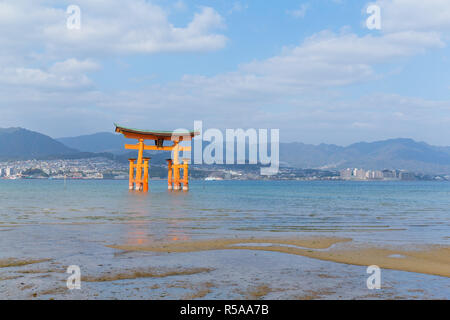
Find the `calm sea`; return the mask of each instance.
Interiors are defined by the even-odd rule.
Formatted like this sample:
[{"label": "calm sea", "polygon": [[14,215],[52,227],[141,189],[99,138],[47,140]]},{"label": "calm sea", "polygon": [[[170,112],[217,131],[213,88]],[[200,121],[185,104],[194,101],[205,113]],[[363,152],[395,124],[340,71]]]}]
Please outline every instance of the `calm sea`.
[{"label": "calm sea", "polygon": [[298,181],[191,181],[190,192],[166,192],[166,181],[150,181],[150,193],[144,194],[127,191],[127,181],[73,181],[39,180],[0,180],[0,227],[38,225],[102,225],[102,233],[108,225],[129,225],[137,227],[138,241],[181,239],[201,237],[219,237],[225,235],[260,236],[276,233],[297,234],[330,234],[350,236],[356,239],[376,241],[399,241],[423,243],[439,243],[448,244],[450,240],[450,182],[347,182],[325,181],[308,182]]}]

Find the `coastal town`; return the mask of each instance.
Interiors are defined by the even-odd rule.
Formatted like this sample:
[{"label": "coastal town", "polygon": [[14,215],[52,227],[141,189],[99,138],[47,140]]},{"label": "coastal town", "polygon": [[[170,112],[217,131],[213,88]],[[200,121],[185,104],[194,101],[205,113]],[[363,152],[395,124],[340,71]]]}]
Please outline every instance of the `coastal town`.
[{"label": "coastal town", "polygon": [[[413,172],[402,170],[367,170],[356,168],[349,168],[340,171],[340,178],[343,180],[405,180],[403,181],[410,180],[417,180],[420,176]],[[438,177],[437,175],[433,177]]]},{"label": "coastal town", "polygon": [[[404,181],[423,180],[450,181],[450,175],[424,174],[399,169],[389,170],[367,170],[360,168],[348,168],[340,171],[334,170],[305,169],[286,167],[281,167],[277,175],[271,176],[260,176],[259,171],[259,166],[250,165],[232,166],[193,166],[191,173],[193,179],[210,180],[304,180],[311,181],[315,180],[364,181]],[[62,160],[29,160],[0,162],[0,179],[80,179],[93,180],[112,179],[119,180],[128,179],[128,167],[126,163],[99,157],[99,158]],[[150,171],[152,179],[163,178],[166,171],[164,165],[154,164]]]},{"label": "coastal town", "polygon": [[124,164],[104,158],[95,158],[91,159],[65,160],[34,160],[16,161],[0,162],[0,178],[7,179],[24,179],[28,178],[55,179],[106,179],[110,178],[123,179],[127,178],[126,173],[127,168]]}]

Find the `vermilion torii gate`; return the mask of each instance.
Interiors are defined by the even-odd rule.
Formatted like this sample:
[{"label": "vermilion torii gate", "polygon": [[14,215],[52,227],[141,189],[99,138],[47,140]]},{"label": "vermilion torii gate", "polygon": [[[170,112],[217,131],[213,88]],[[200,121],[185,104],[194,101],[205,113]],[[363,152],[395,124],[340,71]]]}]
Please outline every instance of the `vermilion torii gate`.
[{"label": "vermilion torii gate", "polygon": [[[191,151],[191,147],[183,147],[178,144],[183,141],[190,141],[200,133],[192,131],[179,132],[165,131],[142,130],[123,127],[115,124],[115,131],[124,135],[125,138],[138,140],[138,144],[126,144],[124,149],[134,150],[138,150],[138,158],[129,159],[130,163],[129,174],[129,189],[148,192],[148,180],[149,162],[150,158],[144,158],[143,155],[144,150],[165,151],[173,151],[173,158],[167,159],[168,167],[168,190],[181,190],[181,184],[183,184],[183,191],[189,191],[188,180],[188,163],[189,159],[183,159],[183,164],[180,163],[179,156],[179,151]],[[145,140],[154,140],[154,146],[145,145]],[[169,146],[164,146],[164,141],[171,141],[174,143]],[[180,171],[183,168],[183,177],[181,180]]]}]

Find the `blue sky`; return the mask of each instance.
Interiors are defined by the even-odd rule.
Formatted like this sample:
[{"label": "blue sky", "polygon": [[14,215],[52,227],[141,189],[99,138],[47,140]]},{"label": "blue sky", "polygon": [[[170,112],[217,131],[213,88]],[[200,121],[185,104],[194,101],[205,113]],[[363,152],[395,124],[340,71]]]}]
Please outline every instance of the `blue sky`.
[{"label": "blue sky", "polygon": [[[111,89],[131,84],[124,83],[119,77],[109,77],[120,69],[120,62],[125,63],[131,67],[127,69],[131,78],[136,74],[144,77],[150,73],[157,74],[158,82],[174,81],[186,74],[198,74],[212,76],[218,73],[223,73],[235,70],[240,64],[249,62],[253,60],[263,60],[279,54],[284,47],[293,47],[299,44],[306,38],[319,31],[326,30],[332,30],[338,32],[344,27],[350,27],[359,34],[364,34],[371,32],[362,26],[367,16],[362,13],[365,3],[357,5],[329,0],[316,0],[311,2],[293,1],[284,1],[280,3],[265,1],[186,1],[186,9],[181,12],[174,12],[170,15],[171,21],[174,25],[182,27],[189,23],[198,8],[209,6],[221,13],[226,21],[226,28],[222,31],[228,38],[226,47],[220,50],[212,52],[176,53],[162,53],[151,55],[140,55],[128,57],[112,57],[108,62],[111,74],[107,72],[98,75]],[[299,10],[306,5],[305,17],[295,17],[288,12]],[[157,3],[170,7],[170,1],[158,1]]]},{"label": "blue sky", "polygon": [[[380,0],[372,2],[343,0],[285,1],[230,1],[220,0],[198,1],[146,1],[142,0],[118,1],[32,1],[0,1],[0,44],[2,48],[0,55],[0,127],[21,126],[57,137],[78,135],[111,130],[113,121],[135,127],[162,129],[191,128],[194,120],[203,120],[205,128],[278,128],[282,141],[299,141],[307,143],[334,143],[344,145],[363,140],[368,141],[400,137],[405,137],[440,145],[450,145],[450,49],[450,2],[445,0]],[[381,30],[369,30],[365,24],[368,15],[365,10],[370,3],[381,7]],[[79,5],[81,12],[80,30],[68,30],[66,7],[72,4]]]}]

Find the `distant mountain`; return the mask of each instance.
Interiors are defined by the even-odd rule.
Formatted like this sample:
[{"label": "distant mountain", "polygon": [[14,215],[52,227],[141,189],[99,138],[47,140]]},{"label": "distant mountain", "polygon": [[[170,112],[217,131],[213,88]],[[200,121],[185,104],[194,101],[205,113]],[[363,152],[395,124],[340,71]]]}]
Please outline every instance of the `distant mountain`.
[{"label": "distant mountain", "polygon": [[[74,137],[58,138],[57,140],[69,147],[79,150],[84,153],[93,154],[102,154],[104,157],[106,152],[108,158],[121,162],[128,163],[128,158],[137,157],[137,151],[126,150],[124,147],[125,144],[136,144],[136,140],[123,138],[123,135],[119,134],[104,132]],[[164,151],[145,151],[144,156],[152,158],[151,163],[154,164],[166,164],[165,158],[170,157],[170,152]]]},{"label": "distant mountain", "polygon": [[115,154],[122,154],[126,152],[124,148],[124,143],[130,143],[130,139],[125,139],[122,135],[106,132],[92,134],[75,137],[60,138],[56,140],[71,148],[79,150],[85,152],[107,152]]},{"label": "distant mountain", "polygon": [[48,136],[21,128],[13,128],[1,129],[0,127],[0,159],[5,160],[14,160],[27,159],[40,158],[52,155],[56,156],[60,156],[77,153],[78,151],[68,147],[61,143],[53,139]]},{"label": "distant mountain", "polygon": [[438,147],[429,145],[423,142],[417,142],[411,139],[392,139],[388,140],[380,141],[370,143],[364,142],[356,143],[346,147],[324,144],[316,146],[299,143],[280,144],[280,161],[290,166],[304,168],[337,169],[350,168],[356,167],[366,169],[401,169],[427,173],[450,173],[450,147]]},{"label": "distant mountain", "polygon": [[[118,161],[124,163],[128,163],[128,158],[136,157],[136,151],[124,150],[124,143],[134,143],[130,140],[126,139],[122,136],[111,133],[101,133],[71,138],[64,138],[56,140],[48,136],[35,132],[21,128],[8,128],[4,129],[0,128],[0,161],[37,159],[42,160],[67,159],[82,159],[98,157],[102,157]],[[145,152],[145,156],[152,158],[151,164],[166,164],[165,159],[171,156],[169,152],[152,151]],[[67,142],[67,145],[62,143],[61,141]]]},{"label": "distant mountain", "polygon": [[[280,165],[301,168],[307,168],[333,170],[337,170],[349,167],[355,167],[367,169],[401,169],[427,173],[450,173],[450,147],[438,147],[429,145],[423,142],[417,142],[411,139],[392,139],[368,143],[364,142],[356,143],[346,147],[329,144],[312,145],[301,143],[280,143]],[[124,144],[131,142],[118,134],[108,133],[98,133],[98,134],[69,138],[57,139],[69,147],[88,152],[110,152],[116,154],[118,159],[134,155],[124,150]],[[149,155],[161,162],[169,153],[158,155],[153,153]],[[202,147],[206,147],[208,143],[204,142]],[[224,158],[227,153],[224,147]]]},{"label": "distant mountain", "polygon": [[[280,143],[280,161],[282,166],[313,169],[336,170],[347,168],[357,168],[381,170],[386,169],[400,169],[424,173],[450,173],[450,147],[442,147],[434,146],[421,142],[417,142],[411,139],[392,139],[376,142],[360,142],[345,147],[327,144],[313,145],[301,143]],[[124,143],[135,143],[115,133],[100,133],[69,138],[63,138],[55,140],[39,133],[20,128],[0,129],[0,160],[33,159],[72,159],[89,158],[101,156],[123,162],[127,162],[128,157],[136,157],[136,151],[124,150]],[[152,152],[146,154],[152,158],[151,164],[164,164],[170,152]],[[204,148],[210,143],[204,142]]]}]

